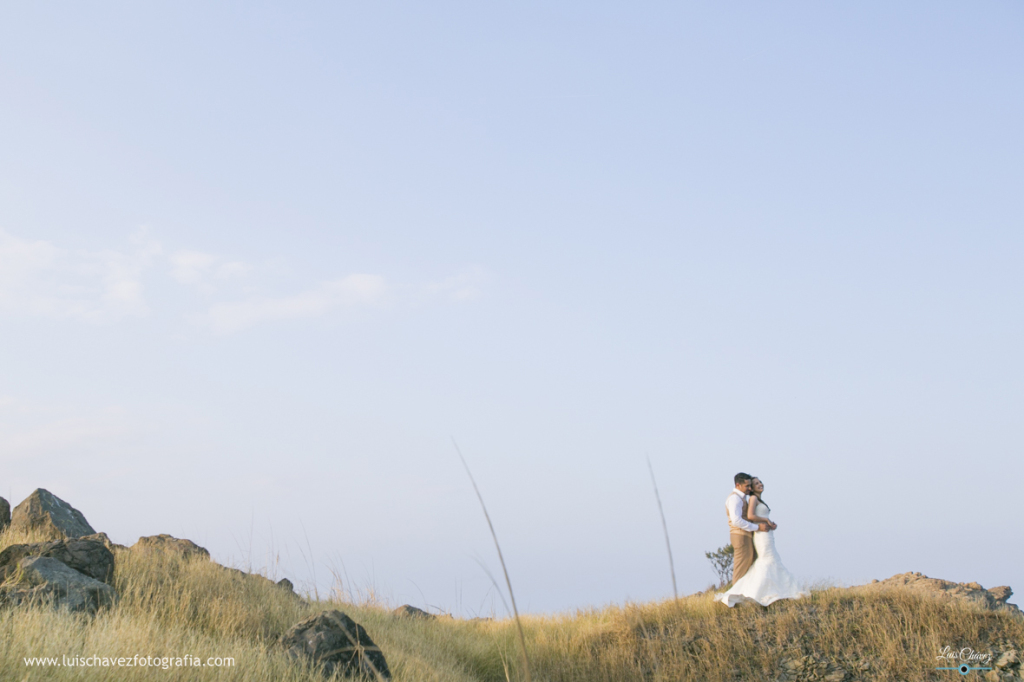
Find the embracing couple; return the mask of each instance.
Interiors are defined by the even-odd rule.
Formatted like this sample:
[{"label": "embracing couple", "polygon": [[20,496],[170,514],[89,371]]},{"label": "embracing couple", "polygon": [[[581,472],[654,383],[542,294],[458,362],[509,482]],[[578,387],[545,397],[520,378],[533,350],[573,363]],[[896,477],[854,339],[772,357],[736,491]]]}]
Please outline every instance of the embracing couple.
[{"label": "embracing couple", "polygon": [[764,485],[758,478],[739,472],[734,478],[735,488],[726,500],[731,542],[734,550],[733,561],[733,581],[729,590],[715,598],[731,607],[746,600],[753,600],[764,607],[780,599],[809,596],[808,592],[801,589],[795,578],[783,565],[775,548],[774,531],[778,526],[769,519],[770,509],[762,498]]}]

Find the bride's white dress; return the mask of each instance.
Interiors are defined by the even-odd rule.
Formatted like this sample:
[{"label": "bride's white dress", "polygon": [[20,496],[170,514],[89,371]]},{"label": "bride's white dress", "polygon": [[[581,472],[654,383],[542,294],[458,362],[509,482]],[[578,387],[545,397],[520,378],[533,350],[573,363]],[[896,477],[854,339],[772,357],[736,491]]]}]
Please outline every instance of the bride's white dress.
[{"label": "bride's white dress", "polygon": [[[750,598],[765,607],[779,599],[809,597],[809,592],[802,589],[794,576],[785,568],[776,550],[773,531],[755,532],[753,541],[757,556],[747,573],[734,583],[729,590],[715,598],[730,607]],[[769,518],[769,508],[759,501],[754,514],[763,518]]]}]

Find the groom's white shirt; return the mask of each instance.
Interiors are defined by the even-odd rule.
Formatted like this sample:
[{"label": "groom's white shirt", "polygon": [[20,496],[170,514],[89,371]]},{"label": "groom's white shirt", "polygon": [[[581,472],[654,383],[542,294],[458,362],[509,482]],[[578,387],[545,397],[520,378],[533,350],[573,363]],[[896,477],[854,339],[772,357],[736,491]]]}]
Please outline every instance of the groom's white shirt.
[{"label": "groom's white shirt", "polygon": [[732,526],[738,528],[750,531],[759,531],[759,526],[743,518],[743,507],[748,497],[741,491],[735,488],[727,498],[726,505],[728,514]]}]

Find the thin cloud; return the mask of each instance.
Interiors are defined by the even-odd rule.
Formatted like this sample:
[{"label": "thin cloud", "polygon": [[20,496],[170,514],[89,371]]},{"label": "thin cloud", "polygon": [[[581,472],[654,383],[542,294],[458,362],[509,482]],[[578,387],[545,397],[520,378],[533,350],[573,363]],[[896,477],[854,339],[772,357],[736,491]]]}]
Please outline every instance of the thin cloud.
[{"label": "thin cloud", "polygon": [[199,284],[207,275],[209,271],[217,261],[217,257],[207,253],[195,251],[177,251],[169,256],[168,260],[171,266],[171,275],[177,281],[183,284]]},{"label": "thin cloud", "polygon": [[484,270],[478,266],[473,266],[442,280],[426,285],[425,289],[428,294],[434,296],[440,296],[455,301],[468,301],[478,299],[482,294],[482,286],[484,278]]},{"label": "thin cloud", "polygon": [[244,301],[214,304],[204,317],[206,322],[216,334],[230,334],[264,322],[292,319],[317,317],[339,308],[350,308],[374,306],[382,303],[387,292],[387,286],[384,278],[378,275],[366,274],[352,274],[342,279],[325,282],[317,287],[292,296],[251,298]]},{"label": "thin cloud", "polygon": [[[318,317],[340,310],[370,307],[389,302],[412,304],[428,299],[453,302],[471,301],[481,297],[485,271],[475,265],[441,280],[423,284],[391,285],[382,275],[358,273],[327,281],[290,296],[268,291],[261,275],[267,269],[199,250],[179,249],[168,253],[143,229],[130,238],[130,248],[92,251],[62,249],[49,241],[25,239],[0,231],[0,314],[7,313],[83,321],[98,324],[151,313],[144,280],[154,270],[165,273],[171,281],[201,293],[206,298],[205,313],[194,308],[184,316],[219,335],[235,333],[263,323]],[[155,300],[166,301],[166,295]]]},{"label": "thin cloud", "polygon": [[250,265],[236,261],[226,261],[215,255],[199,251],[181,250],[171,254],[168,258],[172,278],[182,284],[195,286],[204,292],[211,293],[216,290],[213,281],[233,279],[246,275],[253,269]]},{"label": "thin cloud", "polygon": [[234,261],[230,262],[225,262],[218,265],[214,272],[214,277],[218,279],[229,279],[241,276],[247,274],[252,270],[252,266],[241,262]]},{"label": "thin cloud", "polygon": [[8,396],[0,396],[0,450],[17,459],[72,450],[92,444],[107,442],[125,437],[131,432],[124,411],[117,408],[95,409],[76,409],[69,415],[66,407],[36,404]]},{"label": "thin cloud", "polygon": [[159,243],[149,238],[145,231],[141,231],[131,238],[132,250],[73,251],[62,249],[45,240],[28,240],[0,231],[0,311],[55,318],[70,318],[95,323],[107,322],[127,316],[139,316],[149,313],[141,277],[161,250]]}]

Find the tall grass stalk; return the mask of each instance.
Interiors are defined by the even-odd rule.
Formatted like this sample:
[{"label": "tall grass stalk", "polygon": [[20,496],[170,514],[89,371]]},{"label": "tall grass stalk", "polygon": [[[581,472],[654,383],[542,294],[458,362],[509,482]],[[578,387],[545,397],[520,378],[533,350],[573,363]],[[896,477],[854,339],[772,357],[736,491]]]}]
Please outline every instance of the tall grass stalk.
[{"label": "tall grass stalk", "polygon": [[667,549],[673,588],[674,599],[678,600],[678,592],[673,558],[666,521],[652,465],[649,456],[647,456],[647,463],[652,482],[663,529]]},{"label": "tall grass stalk", "polygon": [[485,503],[468,465],[453,436],[452,442],[470,480],[481,506],[495,544],[509,592],[520,641],[525,676],[527,682],[532,682],[528,656],[524,634],[511,583],[497,536],[487,510]]}]

